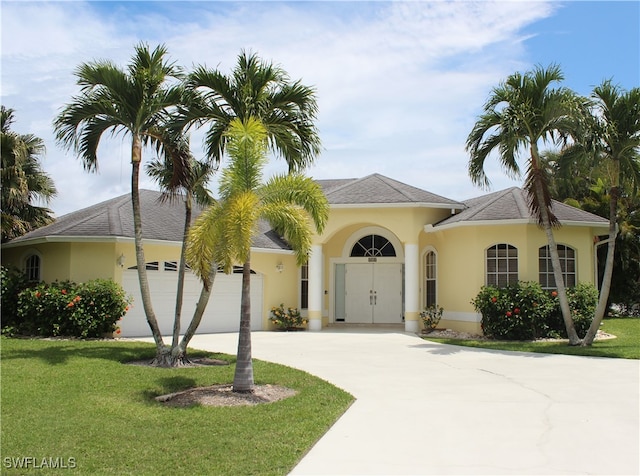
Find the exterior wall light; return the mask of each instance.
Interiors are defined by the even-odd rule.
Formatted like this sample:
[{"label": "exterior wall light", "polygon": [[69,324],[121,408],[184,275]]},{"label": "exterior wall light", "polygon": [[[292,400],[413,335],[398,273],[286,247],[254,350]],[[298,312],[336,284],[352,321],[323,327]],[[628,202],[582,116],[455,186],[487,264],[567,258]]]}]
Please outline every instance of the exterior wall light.
[{"label": "exterior wall light", "polygon": [[121,268],[124,267],[125,261],[126,259],[124,255],[125,254],[121,254],[117,259],[116,261],[117,265],[121,267]]}]

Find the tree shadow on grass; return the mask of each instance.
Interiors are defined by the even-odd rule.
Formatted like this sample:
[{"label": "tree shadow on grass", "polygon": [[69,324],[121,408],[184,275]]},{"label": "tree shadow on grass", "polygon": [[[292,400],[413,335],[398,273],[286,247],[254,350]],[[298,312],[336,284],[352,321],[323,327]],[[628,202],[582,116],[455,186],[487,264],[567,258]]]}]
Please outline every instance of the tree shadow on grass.
[{"label": "tree shadow on grass", "polygon": [[[101,359],[125,364],[134,361],[151,361],[155,356],[155,344],[136,342],[126,342],[115,340],[92,340],[38,339],[3,339],[2,354],[2,360],[29,359],[36,358],[50,365],[64,365],[72,358]],[[219,355],[203,351],[189,349],[189,357],[216,357]]]},{"label": "tree shadow on grass", "polygon": [[195,379],[182,376],[171,376],[169,377],[163,377],[158,379],[160,390],[145,390],[141,392],[144,399],[148,401],[154,401],[157,396],[177,392],[196,387],[197,383]]}]

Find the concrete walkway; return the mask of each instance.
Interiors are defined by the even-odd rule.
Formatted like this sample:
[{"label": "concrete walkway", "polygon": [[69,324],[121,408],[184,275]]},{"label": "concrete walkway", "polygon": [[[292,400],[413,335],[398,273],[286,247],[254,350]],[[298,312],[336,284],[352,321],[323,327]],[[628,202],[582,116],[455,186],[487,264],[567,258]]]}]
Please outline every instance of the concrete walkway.
[{"label": "concrete walkway", "polygon": [[[640,365],[639,361],[478,350],[432,343],[399,331],[347,330],[297,333],[257,332],[252,334],[254,358],[280,363],[307,371],[329,381],[353,394],[357,399],[350,408],[300,462],[291,474],[298,475],[503,474],[598,474],[640,474]],[[206,350],[236,354],[237,334],[196,335],[190,346]]]}]

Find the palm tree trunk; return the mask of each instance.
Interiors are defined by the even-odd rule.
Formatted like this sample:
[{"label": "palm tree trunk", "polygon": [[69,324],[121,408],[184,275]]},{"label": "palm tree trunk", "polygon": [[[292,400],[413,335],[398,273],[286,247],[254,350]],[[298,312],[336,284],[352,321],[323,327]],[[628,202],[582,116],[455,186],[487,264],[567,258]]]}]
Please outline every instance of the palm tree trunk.
[{"label": "palm tree trunk", "polygon": [[213,284],[217,270],[217,263],[212,265],[211,271],[206,283],[203,284],[198,302],[197,302],[193,317],[179,344],[172,347],[172,366],[179,366],[184,363],[188,363],[187,352],[188,344],[193,337],[201,321],[209,300]]},{"label": "palm tree trunk", "polygon": [[142,232],[141,208],[140,204],[139,187],[139,176],[141,160],[142,144],[140,137],[138,135],[134,135],[132,146],[132,174],[131,191],[133,211],[134,229],[134,238],[136,254],[136,260],[143,307],[156,344],[156,356],[155,363],[159,365],[165,360],[167,353],[152,305],[148,280],[146,271]]},{"label": "palm tree trunk", "polygon": [[576,345],[580,344],[580,340],[575,329],[568,300],[558,253],[557,246],[553,232],[547,198],[542,181],[542,175],[538,172],[540,169],[540,161],[536,144],[532,140],[531,149],[531,166],[534,176],[534,188],[540,216],[543,228],[547,237],[553,272],[560,306],[563,319],[569,340],[570,345]]},{"label": "palm tree trunk", "polygon": [[609,236],[607,248],[607,253],[604,272],[601,285],[599,299],[592,322],[582,342],[583,347],[592,345],[605,313],[611,286],[613,270],[616,236],[617,236],[617,207],[620,190],[618,186],[613,186],[611,190],[609,226]]},{"label": "palm tree trunk", "polygon": [[240,326],[236,365],[234,377],[233,388],[234,392],[248,393],[253,392],[254,386],[254,382],[251,349],[251,317],[250,294],[250,261],[248,260],[243,264]]},{"label": "palm tree trunk", "polygon": [[192,210],[190,196],[187,192],[185,199],[185,219],[183,231],[183,238],[180,258],[178,272],[178,276],[174,322],[172,344],[172,348],[176,348],[177,345],[178,347],[181,324],[181,313],[183,301],[185,272],[186,268],[185,261],[188,233],[190,226]]}]

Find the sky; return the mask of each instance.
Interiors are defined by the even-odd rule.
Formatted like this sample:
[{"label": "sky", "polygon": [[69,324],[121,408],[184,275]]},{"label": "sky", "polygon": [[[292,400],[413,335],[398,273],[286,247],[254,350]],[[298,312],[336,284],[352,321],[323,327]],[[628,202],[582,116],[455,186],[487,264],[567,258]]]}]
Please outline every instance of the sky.
[{"label": "sky", "polygon": [[[358,178],[377,173],[458,201],[488,193],[472,184],[467,171],[466,139],[492,89],[511,74],[557,63],[566,77],[561,84],[585,96],[606,78],[626,89],[640,86],[640,1],[420,1],[201,1],[121,2],[75,1],[41,2],[0,0],[0,85],[1,105],[15,110],[12,131],[40,136],[47,145],[42,167],[53,178],[59,194],[48,205],[57,216],[130,192],[130,144],[127,137],[104,135],[98,153],[98,173],[87,173],[74,153],[56,143],[51,122],[79,91],[73,71],[82,63],[105,58],[125,68],[137,43],[166,44],[171,59],[188,71],[198,64],[230,73],[242,49],[281,66],[293,79],[315,88],[319,110],[317,124],[324,149],[306,173],[316,179]],[[508,179],[492,156],[484,165],[493,191],[523,184],[521,179]],[[202,159],[202,129],[192,131],[192,151]],[[273,158],[267,167],[267,175],[287,171],[283,159]],[[143,175],[140,188],[157,189],[157,185]],[[147,150],[144,159],[154,159],[153,151]],[[215,180],[209,186],[214,193],[217,188]]]}]

